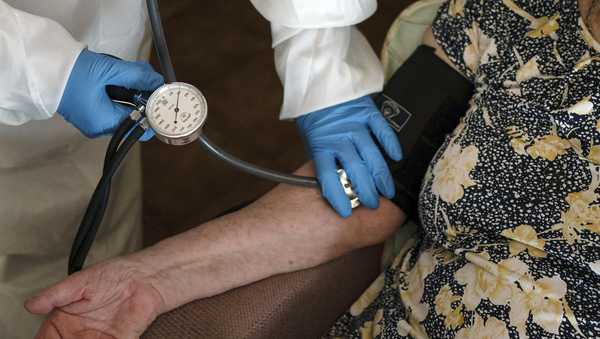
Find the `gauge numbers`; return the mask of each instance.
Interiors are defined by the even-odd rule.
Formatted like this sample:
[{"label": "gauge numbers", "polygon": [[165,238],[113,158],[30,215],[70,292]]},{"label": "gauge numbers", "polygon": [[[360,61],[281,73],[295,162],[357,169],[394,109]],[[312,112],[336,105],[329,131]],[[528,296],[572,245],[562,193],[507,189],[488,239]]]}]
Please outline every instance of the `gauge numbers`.
[{"label": "gauge numbers", "polygon": [[207,104],[205,98],[199,90],[193,86],[185,83],[176,83],[178,82],[164,85],[155,91],[149,99],[146,108],[146,115],[150,125],[161,140],[171,144],[175,144],[188,143],[195,140],[199,136],[200,131],[206,120],[207,114]]}]

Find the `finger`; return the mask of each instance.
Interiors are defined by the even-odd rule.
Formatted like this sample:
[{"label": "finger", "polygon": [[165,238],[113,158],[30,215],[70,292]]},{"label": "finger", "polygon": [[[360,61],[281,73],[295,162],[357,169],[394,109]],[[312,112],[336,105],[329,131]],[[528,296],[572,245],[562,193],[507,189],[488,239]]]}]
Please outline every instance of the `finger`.
[{"label": "finger", "polygon": [[373,209],[378,208],[379,204],[377,191],[372,177],[366,165],[356,151],[353,145],[345,148],[336,155],[342,166],[347,173],[354,189],[362,205]]},{"label": "finger", "polygon": [[118,61],[116,68],[117,73],[114,76],[110,84],[111,85],[121,86],[126,88],[150,91],[155,89],[164,84],[164,79],[162,75],[154,71],[154,69],[143,64],[130,62]]},{"label": "finger", "polygon": [[369,119],[368,123],[371,130],[390,158],[396,161],[400,161],[403,157],[402,150],[401,146],[396,134],[393,130],[389,125],[386,120],[381,113],[377,112],[376,114],[372,114]]},{"label": "finger", "polygon": [[337,172],[337,167],[334,155],[326,152],[319,152],[314,155],[313,159],[315,164],[315,168],[323,196],[340,216],[346,218],[350,216],[352,212],[351,202],[345,193]]},{"label": "finger", "polygon": [[365,130],[354,135],[353,140],[360,156],[366,164],[368,169],[369,170],[379,192],[388,199],[395,197],[395,186],[388,166],[378,147],[376,145],[372,139],[370,134]]},{"label": "finger", "polygon": [[52,322],[48,320],[45,320],[39,328],[35,337],[35,339],[61,339],[61,335],[60,334],[55,326],[53,326]]},{"label": "finger", "polygon": [[146,142],[152,139],[155,135],[154,130],[151,129],[153,128],[148,128],[139,140],[142,142]]},{"label": "finger", "polygon": [[104,116],[105,122],[101,127],[100,135],[112,135],[115,131],[122,121],[129,118],[129,116],[134,109],[133,107],[126,105],[115,103],[109,100],[109,103],[111,111],[105,118]]},{"label": "finger", "polygon": [[37,294],[26,301],[24,306],[30,313],[38,315],[44,315],[49,313],[56,308],[71,304],[82,299],[87,284],[87,280],[85,272],[79,272],[69,277],[65,280],[41,291]]}]

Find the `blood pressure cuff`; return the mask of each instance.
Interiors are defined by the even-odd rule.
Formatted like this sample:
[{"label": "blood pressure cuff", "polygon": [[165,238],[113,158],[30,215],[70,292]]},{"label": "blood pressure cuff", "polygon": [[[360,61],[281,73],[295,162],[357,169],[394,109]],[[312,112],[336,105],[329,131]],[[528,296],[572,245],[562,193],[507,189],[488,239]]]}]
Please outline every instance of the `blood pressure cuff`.
[{"label": "blood pressure cuff", "polygon": [[446,136],[453,131],[468,108],[468,104],[474,89],[473,84],[435,55],[433,48],[421,45],[393,75],[380,94],[376,95],[375,102],[399,138],[403,151],[403,160],[398,162],[388,161],[396,186],[396,196],[391,200],[396,204],[413,220],[418,220],[418,199],[422,181],[430,162],[443,143]]}]

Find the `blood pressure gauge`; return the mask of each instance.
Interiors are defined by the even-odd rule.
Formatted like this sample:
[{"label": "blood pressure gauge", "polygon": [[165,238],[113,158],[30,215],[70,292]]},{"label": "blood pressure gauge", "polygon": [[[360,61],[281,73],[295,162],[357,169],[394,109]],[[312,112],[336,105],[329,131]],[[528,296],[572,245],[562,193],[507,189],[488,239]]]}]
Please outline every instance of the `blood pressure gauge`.
[{"label": "blood pressure gauge", "polygon": [[147,120],[150,126],[154,131],[158,139],[168,144],[177,145],[184,145],[192,142],[198,139],[207,117],[207,103],[203,94],[195,87],[189,84],[179,82],[175,82],[164,85],[153,92],[146,104],[145,112]]}]

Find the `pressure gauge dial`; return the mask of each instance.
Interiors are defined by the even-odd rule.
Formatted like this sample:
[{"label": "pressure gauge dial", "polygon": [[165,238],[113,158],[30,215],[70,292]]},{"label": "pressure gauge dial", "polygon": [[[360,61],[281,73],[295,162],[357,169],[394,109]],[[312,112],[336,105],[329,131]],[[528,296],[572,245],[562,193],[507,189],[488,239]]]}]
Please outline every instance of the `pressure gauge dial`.
[{"label": "pressure gauge dial", "polygon": [[207,103],[203,94],[195,87],[187,83],[173,82],[175,83],[166,84],[156,90],[150,97],[147,102],[145,111],[146,117],[150,126],[155,132],[158,139],[168,144],[177,145],[184,145],[192,142],[198,139],[207,117]]}]

